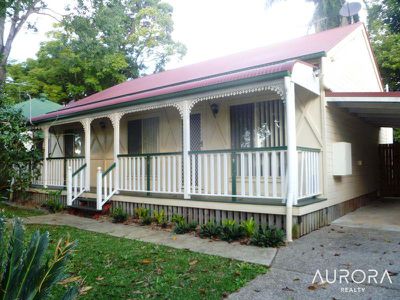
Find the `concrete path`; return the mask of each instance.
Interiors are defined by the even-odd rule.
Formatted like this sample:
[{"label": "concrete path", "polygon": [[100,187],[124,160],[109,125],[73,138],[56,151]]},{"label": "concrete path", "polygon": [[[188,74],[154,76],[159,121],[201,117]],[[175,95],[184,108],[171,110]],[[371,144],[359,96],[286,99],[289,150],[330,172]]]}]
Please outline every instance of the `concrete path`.
[{"label": "concrete path", "polygon": [[[335,226],[329,226],[313,232],[294,242],[287,247],[280,248],[269,272],[258,277],[236,293],[231,295],[229,299],[347,299],[400,299],[400,232],[376,230]],[[357,284],[349,277],[349,284],[344,280],[339,284],[339,274],[344,274],[347,269],[351,275],[357,269],[361,270],[368,275],[375,274],[367,270],[374,269],[378,271],[378,284],[371,279],[369,285],[367,280],[362,284]],[[334,270],[338,271],[336,283],[317,285],[311,285],[317,269],[325,279],[326,269],[332,282],[334,275]],[[380,283],[381,277],[385,270],[390,271],[392,284],[386,277],[381,285]],[[362,282],[362,272],[358,271],[354,273],[355,281]]]},{"label": "concrete path", "polygon": [[369,205],[360,208],[355,211],[344,216],[338,219],[333,222],[334,225],[343,226],[371,229],[383,230],[396,231],[400,232],[400,198],[388,198],[375,201]]},{"label": "concrete path", "polygon": [[74,216],[69,214],[51,214],[31,217],[25,219],[26,224],[64,225],[95,232],[108,234],[113,236],[120,237],[169,246],[174,248],[187,249],[196,252],[219,256],[238,260],[270,266],[277,252],[276,248],[264,248],[242,245],[238,243],[230,243],[219,241],[212,241],[208,239],[201,239],[190,234],[178,235],[161,230],[152,229],[146,226],[141,226],[134,224],[130,225],[116,224],[105,221],[99,221],[92,219]]}]

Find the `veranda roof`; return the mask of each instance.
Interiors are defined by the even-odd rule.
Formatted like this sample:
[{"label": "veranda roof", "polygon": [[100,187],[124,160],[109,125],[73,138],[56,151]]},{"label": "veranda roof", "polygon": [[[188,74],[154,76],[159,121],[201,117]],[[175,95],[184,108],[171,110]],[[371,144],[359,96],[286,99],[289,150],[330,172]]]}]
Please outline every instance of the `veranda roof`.
[{"label": "veranda roof", "polygon": [[202,62],[131,80],[112,87],[72,103],[57,111],[34,118],[37,123],[58,118],[64,118],[80,114],[85,114],[114,107],[164,99],[180,95],[185,95],[232,84],[239,84],[245,81],[270,78],[276,78],[288,75],[297,59],[304,60],[321,57],[357,28],[363,26],[362,22],[351,25],[340,27],[276,44]]},{"label": "veranda roof", "polygon": [[326,99],[329,104],[338,106],[359,117],[365,120],[365,121],[378,127],[389,127],[400,128],[400,92],[326,92]]}]

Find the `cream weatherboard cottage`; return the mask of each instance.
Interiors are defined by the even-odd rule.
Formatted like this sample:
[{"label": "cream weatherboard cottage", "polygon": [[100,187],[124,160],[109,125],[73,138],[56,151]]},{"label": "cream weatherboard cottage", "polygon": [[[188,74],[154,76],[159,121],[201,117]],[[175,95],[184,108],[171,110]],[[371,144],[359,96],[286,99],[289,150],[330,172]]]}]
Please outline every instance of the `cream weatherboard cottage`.
[{"label": "cream weatherboard cottage", "polygon": [[[68,206],[85,209],[101,210],[104,203],[109,202],[132,213],[135,207],[144,206],[156,210],[165,209],[169,215],[179,213],[200,223],[213,219],[217,221],[227,218],[238,220],[254,217],[257,223],[286,228],[288,241],[292,240],[292,227],[297,223],[301,235],[329,223],[334,219],[361,205],[378,191],[377,170],[377,150],[380,124],[370,123],[340,107],[343,92],[378,92],[376,98],[384,95],[379,74],[364,25],[358,23],[277,44],[131,80],[67,105],[61,109],[34,118],[34,124],[44,131],[44,157],[41,174],[31,190],[34,196],[44,192],[37,187],[65,188],[64,194]],[[348,161],[346,174],[334,174],[334,164],[346,169],[346,161],[337,161],[334,157],[343,157]]]}]

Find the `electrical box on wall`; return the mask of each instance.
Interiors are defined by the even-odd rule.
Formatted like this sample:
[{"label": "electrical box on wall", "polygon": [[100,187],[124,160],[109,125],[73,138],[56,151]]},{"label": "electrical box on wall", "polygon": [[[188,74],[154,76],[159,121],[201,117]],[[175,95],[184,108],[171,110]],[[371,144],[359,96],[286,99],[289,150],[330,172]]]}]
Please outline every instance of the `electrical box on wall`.
[{"label": "electrical box on wall", "polygon": [[332,155],[333,161],[332,163],[333,167],[333,175],[336,176],[340,176],[351,175],[352,173],[352,161],[351,144],[346,142],[336,142],[338,143],[333,143]]}]

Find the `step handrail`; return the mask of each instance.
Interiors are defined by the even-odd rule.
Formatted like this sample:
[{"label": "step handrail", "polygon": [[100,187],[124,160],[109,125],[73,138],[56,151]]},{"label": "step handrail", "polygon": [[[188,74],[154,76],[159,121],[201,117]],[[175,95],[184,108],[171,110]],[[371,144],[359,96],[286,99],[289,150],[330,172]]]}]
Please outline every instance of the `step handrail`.
[{"label": "step handrail", "polygon": [[117,191],[115,187],[115,178],[116,162],[115,162],[111,165],[110,165],[108,169],[103,172],[102,171],[101,167],[98,167],[97,176],[97,187],[96,208],[98,210],[102,210],[103,205],[114,195]]},{"label": "step handrail", "polygon": [[[86,163],[79,168],[74,172],[72,172],[72,167],[68,165],[67,174],[67,206],[72,206],[74,200],[75,200],[85,192],[85,182],[86,178],[85,174],[87,165]],[[78,184],[78,180],[79,178],[79,182]]]}]

